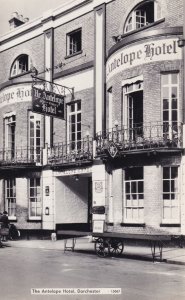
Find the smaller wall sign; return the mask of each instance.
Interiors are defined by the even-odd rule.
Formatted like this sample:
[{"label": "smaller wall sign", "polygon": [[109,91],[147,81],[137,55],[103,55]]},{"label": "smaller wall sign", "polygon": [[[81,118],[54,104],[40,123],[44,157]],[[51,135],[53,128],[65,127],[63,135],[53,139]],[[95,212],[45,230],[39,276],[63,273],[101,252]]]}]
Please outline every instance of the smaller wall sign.
[{"label": "smaller wall sign", "polygon": [[49,186],[46,186],[45,189],[45,196],[49,196]]},{"label": "smaller wall sign", "polygon": [[95,206],[93,207],[92,208],[92,214],[105,214],[105,206]]},{"label": "smaller wall sign", "polygon": [[103,233],[104,231],[104,220],[97,220],[93,221],[93,233]]},{"label": "smaller wall sign", "polygon": [[95,181],[94,184],[96,194],[97,193],[102,193],[103,191],[103,181]]}]

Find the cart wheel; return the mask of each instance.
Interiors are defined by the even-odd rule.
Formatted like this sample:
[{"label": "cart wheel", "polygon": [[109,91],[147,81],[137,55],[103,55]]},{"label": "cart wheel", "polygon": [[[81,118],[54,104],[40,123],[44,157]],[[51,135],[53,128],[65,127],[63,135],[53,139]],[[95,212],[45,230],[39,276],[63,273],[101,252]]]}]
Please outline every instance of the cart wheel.
[{"label": "cart wheel", "polygon": [[107,240],[102,238],[98,238],[95,243],[95,249],[96,253],[98,256],[104,258],[102,257],[107,257],[109,254],[109,244]]},{"label": "cart wheel", "polygon": [[110,256],[120,256],[122,253],[124,248],[124,244],[122,240],[116,239],[111,239],[109,242],[109,250]]}]

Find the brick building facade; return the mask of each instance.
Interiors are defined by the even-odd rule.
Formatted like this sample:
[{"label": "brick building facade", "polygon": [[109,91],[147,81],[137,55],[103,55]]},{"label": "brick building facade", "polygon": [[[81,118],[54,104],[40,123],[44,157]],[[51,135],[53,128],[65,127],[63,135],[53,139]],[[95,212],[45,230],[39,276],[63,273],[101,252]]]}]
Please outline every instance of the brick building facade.
[{"label": "brick building facade", "polygon": [[[16,14],[12,16],[12,23],[16,26],[17,19],[22,24],[0,38],[0,144],[0,210],[8,210],[9,218],[20,230],[44,232],[64,228],[74,228],[82,230],[92,230],[92,221],[95,227],[102,222],[105,230],[112,232],[144,233],[162,232],[183,235],[185,230],[185,209],[184,184],[185,180],[184,143],[184,68],[183,25],[184,20],[183,1],[155,0],[138,1],[116,0],[112,1],[90,0],[84,1],[79,0],[56,10],[43,14],[42,18],[27,23]],[[31,76],[35,76],[52,83],[46,85],[59,94],[65,93],[65,119],[53,118],[32,111],[32,87],[35,82]]]}]

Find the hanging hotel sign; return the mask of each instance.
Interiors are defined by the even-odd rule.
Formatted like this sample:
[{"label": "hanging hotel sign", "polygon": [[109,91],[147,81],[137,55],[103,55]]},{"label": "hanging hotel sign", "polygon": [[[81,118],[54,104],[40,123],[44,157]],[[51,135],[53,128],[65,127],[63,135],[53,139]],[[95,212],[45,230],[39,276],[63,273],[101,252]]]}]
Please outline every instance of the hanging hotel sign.
[{"label": "hanging hotel sign", "polygon": [[37,87],[33,86],[32,91],[32,108],[33,112],[34,112],[50,116],[59,118],[64,119],[65,111],[65,105],[64,96],[62,95],[57,94],[53,92],[44,90]]},{"label": "hanging hotel sign", "polygon": [[107,81],[114,75],[126,69],[131,67],[135,67],[142,64],[151,63],[159,61],[172,60],[182,59],[182,49],[178,47],[177,43],[178,39],[177,38],[173,39],[166,39],[154,40],[130,47],[125,47],[120,49],[111,56],[108,60],[106,66],[106,75]]}]

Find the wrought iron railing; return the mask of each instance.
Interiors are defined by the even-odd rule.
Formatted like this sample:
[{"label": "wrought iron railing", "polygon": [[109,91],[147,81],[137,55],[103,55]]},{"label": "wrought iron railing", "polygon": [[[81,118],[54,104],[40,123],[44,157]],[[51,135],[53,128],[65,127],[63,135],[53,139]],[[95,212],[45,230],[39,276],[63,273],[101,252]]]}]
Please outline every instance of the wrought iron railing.
[{"label": "wrought iron railing", "polygon": [[93,139],[91,138],[86,138],[76,142],[71,142],[67,144],[61,143],[56,144],[52,147],[48,149],[48,163],[51,164],[68,164],[81,162],[90,161],[93,159]]},{"label": "wrought iron railing", "polygon": [[118,151],[124,151],[140,150],[150,148],[182,148],[182,124],[171,125],[157,122],[156,124],[152,123],[132,128],[121,128],[115,127],[111,130],[105,132],[97,133],[96,138],[96,154],[101,155],[105,153],[111,142],[117,147]]},{"label": "wrought iron railing", "polygon": [[22,148],[8,149],[0,149],[0,165],[9,165],[28,164],[32,163],[37,164],[35,163],[41,164],[42,162],[42,148],[24,148],[20,147]]}]

